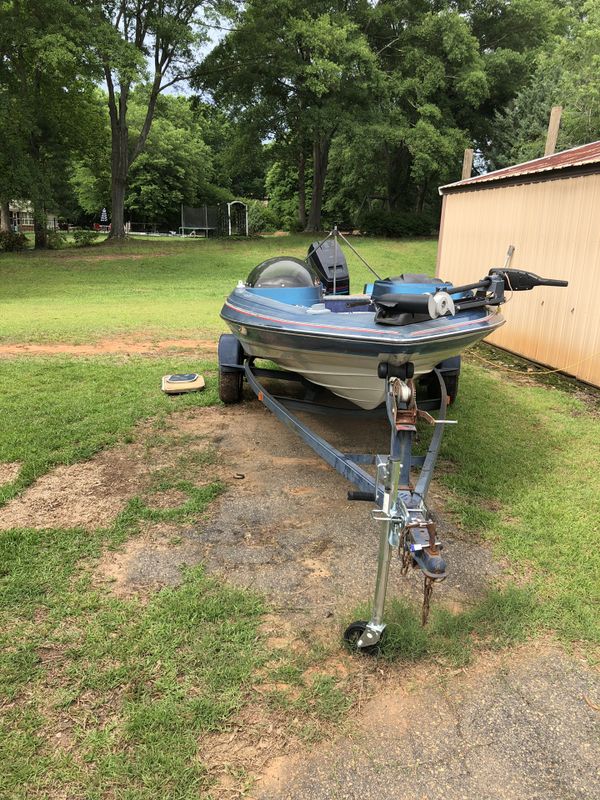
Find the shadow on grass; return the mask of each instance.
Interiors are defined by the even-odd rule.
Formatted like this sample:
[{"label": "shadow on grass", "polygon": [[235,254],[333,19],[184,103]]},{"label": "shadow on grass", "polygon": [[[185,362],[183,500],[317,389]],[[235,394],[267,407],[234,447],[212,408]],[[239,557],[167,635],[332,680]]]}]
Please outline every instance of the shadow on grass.
[{"label": "shadow on grass", "polygon": [[[456,614],[442,608],[432,608],[429,624],[423,628],[421,621],[420,607],[397,599],[390,601],[385,617],[387,625],[379,656],[386,661],[406,661],[412,663],[429,659],[440,660],[455,666],[462,666],[469,663],[474,651],[484,649],[500,649],[524,640],[536,629],[539,610],[531,589],[510,586],[501,590],[491,590],[480,603],[466,611]],[[356,618],[369,618],[364,606],[358,612]]]}]

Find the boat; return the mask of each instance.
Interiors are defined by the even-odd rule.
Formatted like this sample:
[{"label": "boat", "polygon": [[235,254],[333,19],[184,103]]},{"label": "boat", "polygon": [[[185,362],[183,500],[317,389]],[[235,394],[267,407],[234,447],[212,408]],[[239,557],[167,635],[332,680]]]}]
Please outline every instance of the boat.
[{"label": "boat", "polygon": [[[379,276],[360,294],[350,295],[347,269],[334,229],[333,238],[311,245],[307,258],[276,257],[259,264],[229,295],[220,314],[232,331],[219,339],[219,395],[226,404],[241,400],[244,379],[261,402],[286,426],[295,431],[315,452],[356,487],[347,499],[374,503],[372,518],[381,524],[373,606],[369,620],[357,620],[348,626],[343,637],[352,650],[377,653],[385,632],[384,609],[392,552],[400,553],[403,575],[412,567],[423,574],[422,625],[427,622],[433,585],[446,579],[447,567],[426,500],[445,425],[456,421],[445,418],[447,406],[456,394],[461,352],[504,324],[499,308],[509,292],[529,290],[537,286],[567,286],[565,281],[545,279],[529,272],[509,268],[511,247],[504,268],[491,268],[486,276],[471,284],[459,286],[423,275],[402,275],[384,279]],[[390,454],[341,452],[293,413],[293,409],[333,414],[369,415],[383,404],[390,426]],[[304,382],[304,398],[272,395],[262,378]],[[412,454],[419,419],[435,427],[425,455]],[[322,387],[351,403],[351,407],[314,403],[314,386]],[[438,396],[422,398],[421,388],[431,378]],[[257,364],[255,359],[267,359],[275,363],[277,370]]]},{"label": "boat", "polygon": [[498,329],[505,321],[499,310],[507,290],[522,290],[537,285],[555,285],[530,273],[502,268],[492,269],[485,278],[467,286],[455,287],[449,282],[423,275],[404,274],[386,279],[378,278],[360,294],[326,293],[325,286],[331,287],[331,281],[323,278],[323,262],[347,270],[341,247],[337,244],[335,257],[326,249],[326,258],[315,260],[313,244],[306,260],[285,256],[268,259],[253,269],[246,280],[238,284],[225,301],[221,315],[248,357],[267,359],[365,410],[375,409],[385,401],[385,364],[390,373],[409,362],[415,378],[429,374],[439,365],[459,356],[466,349]]}]

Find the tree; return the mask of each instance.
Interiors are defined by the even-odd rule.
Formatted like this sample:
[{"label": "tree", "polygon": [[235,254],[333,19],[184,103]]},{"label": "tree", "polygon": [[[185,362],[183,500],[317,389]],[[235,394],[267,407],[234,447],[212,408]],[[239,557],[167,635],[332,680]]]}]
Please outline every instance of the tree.
[{"label": "tree", "polygon": [[[280,150],[285,149],[288,161],[295,164],[298,183],[298,215],[308,231],[320,229],[323,193],[332,141],[349,121],[360,116],[369,104],[371,93],[377,84],[376,60],[358,23],[367,17],[370,7],[366,0],[351,2],[324,2],[320,0],[307,4],[301,0],[249,0],[233,30],[220,42],[196,72],[193,85],[211,91],[217,102],[228,105],[237,125],[249,127],[264,138],[274,138]],[[309,210],[306,214],[307,174],[309,164],[312,177]]]},{"label": "tree", "polygon": [[[165,94],[159,97],[154,120],[144,150],[130,168],[124,210],[131,220],[149,222],[171,227],[178,226],[180,204],[197,205],[231,199],[227,176],[222,175],[209,142],[216,138],[213,129],[213,121],[203,107],[198,107],[190,98]],[[80,205],[87,213],[97,215],[100,208],[110,205],[111,180],[110,169],[111,136],[109,122],[103,114],[87,153],[74,163],[71,179]],[[142,88],[131,95],[128,114],[133,126],[141,127],[146,111],[147,98]],[[107,99],[102,95],[99,101],[104,105]]]},{"label": "tree", "polygon": [[[167,89],[186,80],[198,55],[198,49],[206,40],[206,21],[218,19],[218,14],[232,8],[226,0],[115,0],[96,0],[96,18],[98,22],[95,45],[106,83],[111,131],[111,172],[112,218],[111,237],[118,239],[124,236],[124,205],[130,169],[145,147],[154,118],[159,95]],[[130,138],[128,111],[133,90],[143,85],[147,88],[144,116],[135,136]]]},{"label": "tree", "polygon": [[557,148],[564,149],[600,139],[600,85],[598,78],[600,71],[600,8],[593,0],[571,8],[563,35],[554,40],[551,47],[540,53],[536,59],[536,67],[529,81],[496,117],[494,136],[485,154],[491,167],[502,167],[543,156],[550,111],[553,105],[561,105],[563,110]]},{"label": "tree", "polygon": [[33,203],[36,247],[44,247],[46,242],[46,211],[49,205],[57,202],[66,186],[67,164],[74,150],[84,145],[88,126],[87,100],[94,72],[85,55],[83,41],[77,31],[84,28],[85,19],[79,6],[64,0],[16,0],[0,6],[0,118],[3,146],[0,150],[1,199],[5,218],[7,201],[18,199]]},{"label": "tree", "polygon": [[426,5],[420,0],[381,0],[373,8],[366,34],[386,76],[385,91],[378,92],[376,111],[360,126],[348,126],[332,147],[331,159],[335,177],[327,187],[327,213],[338,219],[356,219],[374,202],[391,212],[435,215],[439,208],[437,185],[459,178],[464,147],[471,146],[488,151],[497,136],[495,114],[525,85],[541,51],[546,49],[554,33],[563,29],[564,17],[552,0],[467,0],[458,6],[445,1]]}]

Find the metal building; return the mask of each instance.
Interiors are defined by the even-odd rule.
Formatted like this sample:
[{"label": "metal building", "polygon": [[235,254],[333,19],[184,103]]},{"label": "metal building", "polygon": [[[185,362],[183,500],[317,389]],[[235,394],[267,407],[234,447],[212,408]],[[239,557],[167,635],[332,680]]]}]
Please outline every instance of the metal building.
[{"label": "metal building", "polygon": [[441,187],[443,201],[436,274],[459,285],[479,279],[491,266],[502,266],[509,245],[515,246],[511,267],[529,270],[543,276],[569,280],[567,289],[541,288],[502,307],[508,323],[490,337],[490,342],[524,357],[563,371],[600,387],[600,145],[599,141],[593,143]]}]

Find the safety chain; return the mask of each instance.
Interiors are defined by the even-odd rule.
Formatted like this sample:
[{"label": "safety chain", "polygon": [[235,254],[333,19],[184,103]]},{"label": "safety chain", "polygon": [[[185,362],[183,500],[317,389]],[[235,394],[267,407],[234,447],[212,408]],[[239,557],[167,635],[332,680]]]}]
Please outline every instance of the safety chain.
[{"label": "safety chain", "polygon": [[[406,526],[402,531],[400,538],[398,555],[401,560],[401,567],[400,572],[402,576],[406,576],[411,566],[414,566],[414,561],[412,553],[410,549],[407,545],[407,539],[409,526]],[[430,611],[430,603],[433,592],[434,579],[428,576],[424,575],[424,582],[422,612],[422,616],[421,621],[423,626],[427,625]],[[435,525],[431,522],[427,525],[430,536],[430,541],[435,542]]]},{"label": "safety chain", "polygon": [[424,575],[424,590],[422,610],[422,625],[424,626],[427,624],[430,610],[430,602],[433,590],[434,579]]},{"label": "safety chain", "polygon": [[409,529],[405,527],[402,532],[399,545],[399,550],[398,555],[402,562],[400,572],[401,576],[406,576],[413,560],[412,555],[406,543],[406,537]]}]

